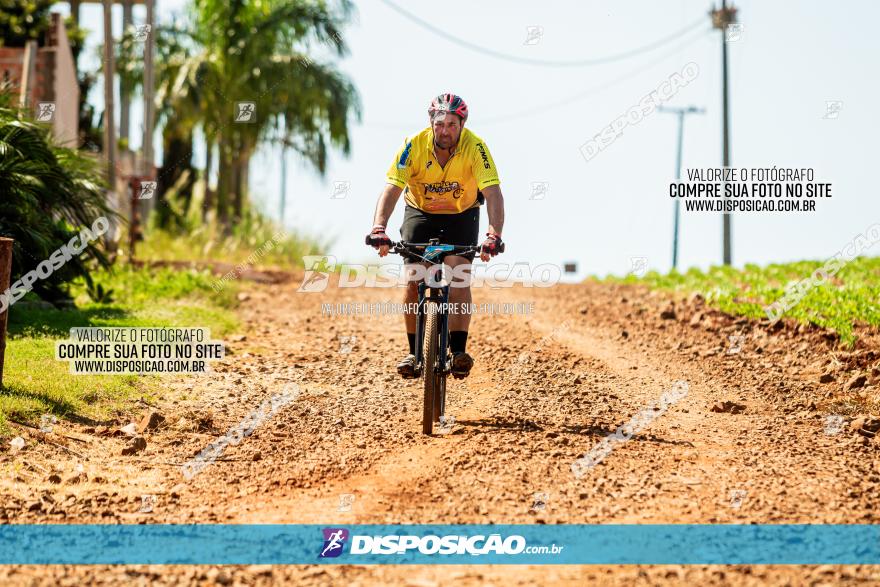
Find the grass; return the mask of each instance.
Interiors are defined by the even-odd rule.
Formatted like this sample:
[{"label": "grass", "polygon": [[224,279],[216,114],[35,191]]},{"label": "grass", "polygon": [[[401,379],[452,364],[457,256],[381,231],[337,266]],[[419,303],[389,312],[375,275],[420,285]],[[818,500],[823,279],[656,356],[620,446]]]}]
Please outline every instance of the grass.
[{"label": "grass", "polygon": [[[74,421],[100,421],[125,408],[133,397],[155,398],[161,389],[161,376],[107,375],[70,375],[68,362],[55,359],[55,340],[68,338],[70,327],[101,326],[129,326],[136,327],[181,326],[210,328],[214,339],[237,327],[233,312],[239,281],[230,281],[216,294],[212,287],[217,278],[206,271],[180,271],[169,268],[133,269],[119,261],[114,272],[101,271],[93,273],[95,283],[112,292],[112,297],[99,304],[100,294],[88,291],[82,282],[71,286],[77,307],[63,310],[41,308],[32,294],[11,308],[4,373],[4,387],[0,388],[0,437],[12,433],[7,419],[36,423],[44,413]],[[209,261],[259,266],[302,267],[302,256],[325,252],[330,243],[303,236],[291,231],[281,231],[276,224],[252,209],[229,234],[224,234],[214,221],[202,224],[198,205],[194,205],[184,222],[188,228],[176,233],[149,227],[145,232],[145,240],[137,244],[138,260]],[[119,246],[127,250],[127,237],[124,233]]]},{"label": "grass", "polygon": [[[720,266],[713,267],[706,271],[691,269],[684,273],[673,271],[664,275],[651,271],[641,278],[630,275],[624,278],[608,277],[612,281],[643,284],[655,288],[684,293],[700,292],[710,304],[728,313],[757,318],[767,317],[763,307],[781,298],[789,284],[802,280],[824,265],[824,261],[801,261],[793,263],[775,264],[764,267],[748,264],[742,269]],[[826,283],[811,289],[799,303],[785,313],[784,317],[834,330],[839,334],[843,344],[851,346],[856,338],[854,328],[857,324],[880,327],[880,257],[858,257],[845,265]]]},{"label": "grass", "polygon": [[147,260],[186,261],[220,261],[233,264],[249,262],[253,265],[274,266],[283,268],[297,266],[302,268],[303,256],[325,253],[331,243],[302,236],[294,231],[282,230],[273,222],[257,215],[252,215],[234,228],[231,235],[225,236],[215,223],[202,224],[193,222],[193,226],[182,239],[180,235],[153,227],[146,231],[145,240],[137,245],[137,258]]},{"label": "grass", "polygon": [[70,327],[99,326],[175,326],[208,327],[214,339],[236,328],[237,322],[231,310],[235,304],[236,285],[232,283],[217,294],[210,288],[214,278],[206,271],[174,271],[170,269],[133,269],[124,265],[111,272],[97,271],[92,278],[107,290],[112,290],[112,299],[102,304],[91,300],[83,284],[72,285],[77,307],[63,310],[41,308],[26,298],[10,309],[4,372],[4,387],[0,389],[0,437],[12,433],[7,419],[36,423],[44,413],[74,421],[86,422],[107,419],[133,397],[155,398],[161,391],[161,376],[109,375],[71,375],[68,362],[55,360],[55,340],[68,337]]}]

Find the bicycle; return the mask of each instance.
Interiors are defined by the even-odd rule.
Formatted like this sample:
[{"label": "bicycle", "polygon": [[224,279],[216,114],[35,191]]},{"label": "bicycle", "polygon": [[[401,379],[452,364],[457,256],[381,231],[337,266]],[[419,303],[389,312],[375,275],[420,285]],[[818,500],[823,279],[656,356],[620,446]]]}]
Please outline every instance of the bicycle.
[{"label": "bicycle", "polygon": [[[440,244],[439,239],[432,239],[427,243],[392,242],[389,251],[407,257],[411,255],[433,264],[441,264],[440,278],[436,280],[440,287],[431,287],[428,282],[429,272],[423,281],[418,284],[418,301],[416,309],[415,379],[424,376],[424,398],[422,428],[423,434],[432,435],[434,422],[445,423],[446,378],[452,372],[451,363],[452,356],[449,347],[448,312],[449,285],[446,276],[446,265],[442,262],[447,255],[479,254],[481,245],[463,246]],[[498,252],[504,252],[503,243]],[[453,373],[456,378],[461,378]]]}]

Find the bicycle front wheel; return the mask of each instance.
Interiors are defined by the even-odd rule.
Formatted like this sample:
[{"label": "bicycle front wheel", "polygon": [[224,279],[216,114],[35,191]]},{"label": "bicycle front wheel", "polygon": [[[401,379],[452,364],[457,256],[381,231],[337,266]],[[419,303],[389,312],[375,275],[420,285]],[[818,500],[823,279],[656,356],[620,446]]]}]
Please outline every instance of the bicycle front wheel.
[{"label": "bicycle front wheel", "polygon": [[434,421],[438,420],[444,399],[445,393],[445,377],[438,373],[437,368],[440,364],[439,333],[439,308],[437,304],[429,301],[424,304],[425,320],[423,373],[424,381],[423,434],[432,434]]}]

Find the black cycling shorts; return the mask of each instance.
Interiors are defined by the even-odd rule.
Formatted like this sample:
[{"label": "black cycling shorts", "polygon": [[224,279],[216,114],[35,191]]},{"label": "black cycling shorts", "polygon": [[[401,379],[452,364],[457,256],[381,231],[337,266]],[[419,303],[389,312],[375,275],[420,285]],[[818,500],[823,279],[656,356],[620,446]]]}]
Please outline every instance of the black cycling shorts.
[{"label": "black cycling shorts", "polygon": [[[410,206],[406,204],[402,226],[400,227],[401,240],[416,243],[426,243],[433,238],[438,238],[441,244],[449,244],[463,246],[472,246],[478,244],[480,207],[478,206],[457,214],[431,214]],[[460,255],[471,261],[475,258],[473,253],[466,255]],[[418,258],[412,258],[411,261],[418,261]]]}]

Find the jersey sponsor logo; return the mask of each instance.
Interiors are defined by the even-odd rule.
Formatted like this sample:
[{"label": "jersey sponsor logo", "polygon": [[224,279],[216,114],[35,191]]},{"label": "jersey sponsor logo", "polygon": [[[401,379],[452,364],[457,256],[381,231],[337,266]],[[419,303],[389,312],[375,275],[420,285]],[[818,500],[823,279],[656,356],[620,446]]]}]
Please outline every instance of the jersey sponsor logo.
[{"label": "jersey sponsor logo", "polygon": [[488,156],[487,155],[484,147],[482,143],[477,143],[476,146],[479,152],[482,159],[483,163],[485,169],[490,169],[491,166],[488,160]]},{"label": "jersey sponsor logo", "polygon": [[412,147],[412,141],[409,141],[406,146],[397,164],[397,169],[402,169],[406,167],[407,160]]},{"label": "jersey sponsor logo", "polygon": [[451,182],[445,181],[430,183],[423,183],[426,198],[428,193],[445,194],[443,193],[452,192],[459,193],[459,195],[454,197],[461,197],[460,192],[464,192],[459,182],[455,181]]}]

